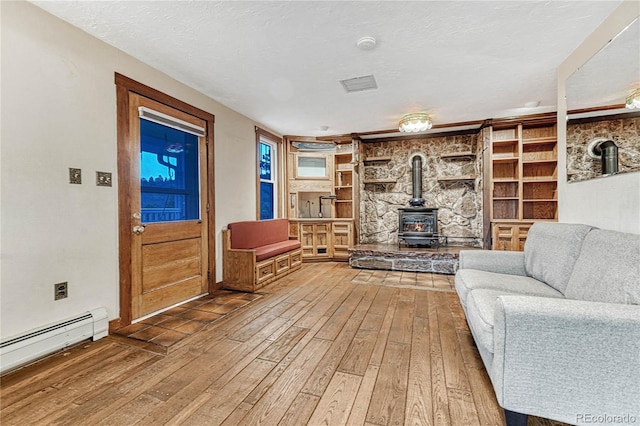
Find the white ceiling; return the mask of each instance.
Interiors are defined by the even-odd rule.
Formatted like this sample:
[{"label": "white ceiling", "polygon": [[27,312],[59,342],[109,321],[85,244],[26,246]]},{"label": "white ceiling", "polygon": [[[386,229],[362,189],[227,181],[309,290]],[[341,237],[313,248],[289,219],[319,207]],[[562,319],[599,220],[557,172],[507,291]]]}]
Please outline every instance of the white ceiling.
[{"label": "white ceiling", "polygon": [[[556,68],[619,4],[620,0],[598,1],[553,1],[85,1],[32,1],[38,6],[279,133],[290,135],[319,136],[392,129],[404,113],[423,111],[431,113],[435,124],[452,123],[552,111],[556,111]],[[339,80],[368,75],[375,75],[379,89],[347,94]],[[364,36],[374,36],[378,46],[372,51],[358,50],[355,41]],[[539,108],[525,108],[524,103],[539,100]]]}]

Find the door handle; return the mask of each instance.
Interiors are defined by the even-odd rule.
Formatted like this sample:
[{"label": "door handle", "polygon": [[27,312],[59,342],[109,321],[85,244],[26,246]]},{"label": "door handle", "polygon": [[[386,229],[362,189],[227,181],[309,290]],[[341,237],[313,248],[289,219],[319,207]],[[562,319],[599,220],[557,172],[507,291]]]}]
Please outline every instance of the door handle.
[{"label": "door handle", "polygon": [[144,232],[144,231],[146,227],[145,225],[136,225],[135,227],[134,225],[132,230],[134,234],[139,235]]}]

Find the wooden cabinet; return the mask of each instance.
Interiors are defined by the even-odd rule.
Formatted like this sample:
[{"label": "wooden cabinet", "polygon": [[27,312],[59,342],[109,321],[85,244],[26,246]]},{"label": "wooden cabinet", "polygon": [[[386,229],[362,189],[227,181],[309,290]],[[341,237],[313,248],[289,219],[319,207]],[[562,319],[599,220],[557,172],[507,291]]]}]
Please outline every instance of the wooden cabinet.
[{"label": "wooden cabinet", "polygon": [[323,220],[313,221],[292,219],[290,222],[290,236],[298,239],[302,245],[302,259],[306,261],[333,260],[344,261],[348,260],[348,248],[353,246],[354,237],[353,226],[353,221],[349,220]]},{"label": "wooden cabinet", "polygon": [[352,246],[353,237],[352,226],[352,222],[332,222],[333,257],[337,260],[348,260],[349,255],[348,252],[348,248]]},{"label": "wooden cabinet", "polygon": [[535,221],[544,220],[557,221],[557,140],[555,123],[539,124],[523,124],[492,128],[490,141],[489,174],[486,184],[490,195],[489,218],[492,225],[492,248],[506,250],[521,250],[529,227]]},{"label": "wooden cabinet", "polygon": [[300,223],[300,239],[302,246],[302,252],[303,258],[313,257],[316,258],[329,258],[330,256],[329,250],[330,226],[330,222],[322,222],[318,223]]},{"label": "wooden cabinet", "polygon": [[531,224],[519,223],[492,223],[492,249],[495,250],[518,251],[524,251],[524,244]]}]

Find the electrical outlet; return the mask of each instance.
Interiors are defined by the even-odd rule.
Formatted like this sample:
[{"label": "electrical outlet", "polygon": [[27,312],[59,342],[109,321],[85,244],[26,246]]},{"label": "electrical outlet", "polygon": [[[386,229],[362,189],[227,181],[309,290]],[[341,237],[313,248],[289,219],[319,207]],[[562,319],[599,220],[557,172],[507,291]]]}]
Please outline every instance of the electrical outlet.
[{"label": "electrical outlet", "polygon": [[68,282],[61,282],[63,283],[58,283],[54,284],[54,300],[58,300],[63,299],[68,297]]}]

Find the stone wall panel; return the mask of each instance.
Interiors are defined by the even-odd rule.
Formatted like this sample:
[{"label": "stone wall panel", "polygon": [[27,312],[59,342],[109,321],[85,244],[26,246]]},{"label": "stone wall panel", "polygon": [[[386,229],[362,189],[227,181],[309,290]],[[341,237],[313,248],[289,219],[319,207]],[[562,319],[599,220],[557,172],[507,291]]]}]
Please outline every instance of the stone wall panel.
[{"label": "stone wall panel", "polygon": [[[422,181],[422,196],[426,201],[426,207],[437,207],[441,234],[450,237],[464,237],[455,242],[477,247],[482,245],[482,146],[479,135],[457,135],[451,136],[395,140],[380,142],[366,142],[361,144],[362,158],[372,157],[391,156],[391,160],[387,162],[360,163],[361,175],[366,179],[395,179],[396,183],[386,184],[360,184],[360,219],[361,227],[360,244],[397,244],[398,209],[407,207],[413,192],[411,162],[414,155],[419,155],[423,158]],[[477,153],[475,159],[444,160],[439,157],[444,153],[465,151]],[[443,183],[438,181],[439,177],[457,176],[462,175],[474,175],[478,176],[475,182],[463,182]]]}]

